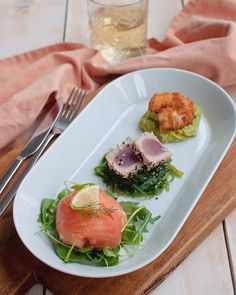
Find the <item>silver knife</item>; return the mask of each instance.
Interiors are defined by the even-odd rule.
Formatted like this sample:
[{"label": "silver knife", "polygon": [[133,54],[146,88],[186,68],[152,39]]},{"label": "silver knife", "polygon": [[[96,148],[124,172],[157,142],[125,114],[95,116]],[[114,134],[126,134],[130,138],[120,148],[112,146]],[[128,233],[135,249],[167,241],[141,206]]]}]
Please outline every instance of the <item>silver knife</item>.
[{"label": "silver knife", "polygon": [[33,166],[37,161],[50,141],[52,137],[53,136],[48,135],[48,137],[43,140],[42,144],[35,154],[34,153],[30,160],[22,174],[19,177],[14,183],[10,190],[7,193],[0,201],[0,217],[1,217],[14,197],[15,194],[21,183],[24,179]]},{"label": "silver knife", "polygon": [[[56,120],[59,113],[59,107],[57,102],[55,102],[45,117],[41,122],[30,140],[24,148],[22,152],[18,155],[16,159],[12,165],[5,174],[0,181],[0,193],[3,193],[2,192],[9,182],[12,177],[23,162],[23,161],[37,152],[40,148],[42,144],[47,137],[51,130]],[[51,126],[45,130],[45,126],[46,124]]]}]

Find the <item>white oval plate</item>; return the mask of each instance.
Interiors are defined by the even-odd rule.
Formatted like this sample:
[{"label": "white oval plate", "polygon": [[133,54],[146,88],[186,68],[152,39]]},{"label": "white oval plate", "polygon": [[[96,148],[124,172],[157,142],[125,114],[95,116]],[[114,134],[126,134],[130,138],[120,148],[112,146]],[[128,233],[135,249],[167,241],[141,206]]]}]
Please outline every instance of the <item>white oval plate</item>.
[{"label": "white oval plate", "polygon": [[[141,268],[155,259],[165,250],[177,234],[192,210],[220,163],[233,139],[235,133],[236,119],[234,104],[228,94],[216,84],[201,76],[190,72],[174,69],[147,69],[122,76],[111,83],[101,91],[48,151],[38,162],[28,175],[19,189],[14,202],[14,220],[17,231],[25,246],[39,259],[50,266],[60,271],[74,275],[88,277],[108,277],[122,275]],[[173,154],[173,164],[184,172],[184,176],[180,179],[176,179],[171,183],[169,192],[164,192],[156,199],[149,200],[133,199],[133,201],[139,201],[150,209],[154,215],[162,215],[161,219],[154,225],[149,227],[150,231],[144,237],[143,247],[132,257],[124,257],[117,266],[109,267],[101,267],[82,265],[74,263],[64,264],[56,255],[50,242],[47,237],[41,234],[35,234],[39,229],[37,219],[42,199],[55,197],[63,186],[65,180],[72,180],[80,183],[89,182],[95,182],[104,187],[104,185],[100,179],[93,174],[93,169],[106,151],[120,143],[127,137],[134,138],[141,134],[138,125],[139,118],[146,111],[148,102],[154,92],[176,91],[188,96],[201,107],[203,113],[197,137],[191,138],[183,142],[166,145]]]}]

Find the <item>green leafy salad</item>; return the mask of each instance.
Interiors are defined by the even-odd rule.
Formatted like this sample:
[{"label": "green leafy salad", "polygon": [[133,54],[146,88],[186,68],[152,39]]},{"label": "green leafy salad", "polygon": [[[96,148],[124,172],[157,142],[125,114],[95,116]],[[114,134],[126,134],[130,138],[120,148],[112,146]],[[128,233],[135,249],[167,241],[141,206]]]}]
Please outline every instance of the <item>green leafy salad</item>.
[{"label": "green leafy salad", "polygon": [[[56,217],[57,207],[60,201],[74,191],[77,191],[91,184],[82,185],[74,184],[72,186],[68,186],[61,191],[55,199],[42,199],[38,221],[40,224],[41,232],[47,235],[54,247],[57,256],[66,263],[72,262],[91,265],[102,266],[112,266],[118,264],[121,256],[121,248],[125,254],[130,256],[134,255],[134,250],[140,246],[143,239],[143,233],[147,232],[147,228],[149,224],[152,224],[160,218],[160,216],[154,217],[148,209],[136,202],[119,202],[127,216],[127,220],[122,230],[121,243],[117,248],[105,247],[103,249],[99,249],[89,246],[85,246],[84,248],[80,249],[72,245],[65,244],[59,237],[59,235],[56,229]],[[101,207],[97,207],[92,204],[87,205],[79,208],[80,213],[87,218],[93,218],[100,212],[99,214],[110,214],[110,211],[101,211]]]},{"label": "green leafy salad", "polygon": [[98,166],[96,166],[94,170],[96,175],[101,177],[103,180],[111,190],[112,192],[121,194],[126,196],[151,198],[161,193],[163,190],[168,191],[169,189],[169,184],[173,181],[175,177],[180,177],[184,174],[169,162],[163,163],[151,169],[152,170],[143,169],[139,171],[131,177],[127,178],[124,178],[117,174],[112,170],[110,169],[104,156]]}]

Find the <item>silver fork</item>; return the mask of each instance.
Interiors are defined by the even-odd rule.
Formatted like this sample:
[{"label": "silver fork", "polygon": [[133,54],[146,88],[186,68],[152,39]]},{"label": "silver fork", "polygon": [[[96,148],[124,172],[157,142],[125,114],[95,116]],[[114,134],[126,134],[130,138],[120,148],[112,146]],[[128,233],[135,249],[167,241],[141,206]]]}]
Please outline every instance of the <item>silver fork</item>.
[{"label": "silver fork", "polygon": [[[52,129],[50,134],[48,136],[45,141],[42,145],[42,148],[38,151],[37,156],[36,162],[45,149],[54,137],[56,137],[62,133],[69,125],[72,122],[79,112],[81,108],[84,99],[86,95],[86,91],[82,89],[77,88],[73,88],[72,91],[69,96],[66,103],[63,106],[60,112],[60,114]],[[1,215],[1,210],[0,212],[0,217]],[[1,201],[0,204],[1,206]]]},{"label": "silver fork", "polygon": [[23,173],[20,175],[11,188],[3,197],[0,202],[0,217],[4,213],[6,209],[13,199],[17,190],[24,178],[42,154],[49,143],[53,138],[61,134],[65,130],[78,114],[81,108],[84,99],[86,95],[86,91],[78,88],[73,88],[73,89],[68,98],[66,102],[63,106],[53,127],[51,132],[42,144],[39,150],[32,156],[30,161],[26,167]]}]

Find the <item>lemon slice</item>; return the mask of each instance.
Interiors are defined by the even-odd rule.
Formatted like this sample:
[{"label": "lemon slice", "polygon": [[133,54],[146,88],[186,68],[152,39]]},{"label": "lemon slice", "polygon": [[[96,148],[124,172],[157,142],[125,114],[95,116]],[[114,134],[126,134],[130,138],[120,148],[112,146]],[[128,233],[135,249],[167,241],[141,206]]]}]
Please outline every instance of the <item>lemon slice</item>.
[{"label": "lemon slice", "polygon": [[78,192],[73,198],[71,201],[71,205],[76,209],[76,208],[85,206],[92,203],[95,208],[97,205],[98,209],[100,205],[99,202],[99,186],[97,185],[90,185],[78,191]]}]

